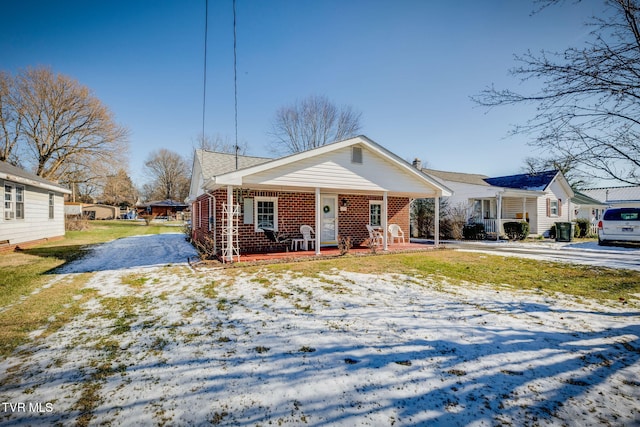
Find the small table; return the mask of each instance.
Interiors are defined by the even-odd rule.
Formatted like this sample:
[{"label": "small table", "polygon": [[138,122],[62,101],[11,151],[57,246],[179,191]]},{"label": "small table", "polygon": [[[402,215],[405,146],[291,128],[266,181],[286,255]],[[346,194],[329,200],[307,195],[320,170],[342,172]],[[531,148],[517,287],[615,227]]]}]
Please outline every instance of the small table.
[{"label": "small table", "polygon": [[[291,249],[296,251],[300,249],[302,249],[303,244],[305,243],[305,239],[303,238],[293,238],[292,240]],[[312,249],[313,249],[315,242],[314,240],[309,240],[308,242],[312,243],[311,244]],[[307,245],[306,249],[304,250],[309,250]]]}]

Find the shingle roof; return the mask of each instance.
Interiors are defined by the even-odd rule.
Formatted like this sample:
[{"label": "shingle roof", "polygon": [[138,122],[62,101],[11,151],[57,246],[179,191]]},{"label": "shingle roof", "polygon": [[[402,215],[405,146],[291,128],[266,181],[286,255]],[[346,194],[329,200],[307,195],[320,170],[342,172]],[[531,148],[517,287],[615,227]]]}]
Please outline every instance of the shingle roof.
[{"label": "shingle roof", "polygon": [[539,191],[543,190],[551,183],[558,173],[556,170],[540,172],[533,174],[521,174],[498,177],[489,177],[485,175],[442,171],[430,169],[423,169],[424,172],[442,180],[471,184],[487,186],[493,186],[506,188]]},{"label": "shingle roof", "polygon": [[71,192],[67,189],[56,183],[45,179],[39,176],[24,170],[8,163],[0,161],[0,178],[6,179],[19,182],[23,184],[27,184],[51,190],[56,190],[61,192],[70,194]]},{"label": "shingle roof", "polygon": [[479,185],[488,186],[489,184],[484,180],[489,177],[485,175],[453,172],[443,171],[431,169],[421,169],[424,173],[428,174],[440,179],[448,181]]},{"label": "shingle roof", "polygon": [[[196,153],[202,168],[202,173],[205,180],[209,178],[231,172],[236,170],[236,154],[222,153],[198,149]],[[270,158],[257,157],[238,155],[238,169],[242,169],[274,160]]]},{"label": "shingle roof", "polygon": [[498,177],[484,179],[487,183],[493,186],[516,189],[539,191],[545,190],[548,186],[558,174],[558,170],[551,170],[532,174],[530,173]]},{"label": "shingle roof", "polygon": [[145,203],[139,206],[145,207],[148,206],[176,207],[184,207],[188,206],[187,204],[179,202],[174,200],[168,199],[164,200],[158,201],[152,201]]}]

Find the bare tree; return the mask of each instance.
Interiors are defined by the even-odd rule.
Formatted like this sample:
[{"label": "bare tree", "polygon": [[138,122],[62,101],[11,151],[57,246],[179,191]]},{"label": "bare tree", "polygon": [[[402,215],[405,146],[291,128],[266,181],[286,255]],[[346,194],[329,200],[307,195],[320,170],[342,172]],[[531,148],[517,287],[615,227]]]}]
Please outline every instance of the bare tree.
[{"label": "bare tree", "polygon": [[[536,114],[528,123],[514,127],[513,133],[534,135],[535,139],[532,143],[562,162],[572,162],[596,178],[612,179],[629,184],[640,184],[640,81],[640,2],[636,0],[604,0],[605,12],[602,16],[592,18],[590,40],[584,47],[571,47],[560,53],[544,51],[536,55],[530,52],[515,58],[520,65],[510,71],[512,75],[520,77],[522,81],[541,79],[542,88],[538,92],[527,94],[490,87],[471,99],[482,105],[489,107],[531,103],[537,106]],[[563,0],[540,0],[542,10]]]},{"label": "bare tree", "polygon": [[333,142],[349,138],[357,135],[361,128],[360,120],[361,113],[354,111],[351,106],[336,107],[326,96],[311,96],[301,101],[297,101],[292,105],[283,107],[278,110],[273,121],[270,135],[273,139],[272,151],[279,154],[289,154],[309,150]]},{"label": "bare tree", "polygon": [[128,131],[123,127],[116,124],[112,113],[88,89],[69,77],[59,74],[54,74],[48,67],[22,69],[13,79],[4,73],[0,79],[3,83],[0,90],[0,110],[3,129],[1,136],[5,159],[14,154],[23,163],[32,167],[36,174],[45,178],[64,181],[67,174],[75,174],[81,169],[88,169],[89,163],[115,166],[124,162],[126,157]]},{"label": "bare tree", "polygon": [[138,196],[137,191],[130,177],[124,169],[120,169],[116,174],[107,177],[103,190],[102,199],[105,203],[113,205],[129,207],[135,205]]},{"label": "bare tree", "polygon": [[160,149],[151,153],[145,163],[145,172],[152,181],[143,187],[143,191],[144,195],[147,200],[156,199],[162,199],[183,200],[188,196],[189,188],[189,168],[186,161],[178,153],[165,149]]},{"label": "bare tree", "polygon": [[14,82],[11,76],[4,72],[0,72],[0,160],[14,164],[18,163],[16,150],[21,130],[21,118],[19,113],[19,109],[16,97],[18,95],[15,90]]},{"label": "bare tree", "polygon": [[[193,148],[222,153],[236,153],[236,145],[229,137],[216,133],[215,135],[199,134],[193,144]],[[237,146],[238,154],[243,155],[246,153],[249,144],[245,141],[239,141]]]}]

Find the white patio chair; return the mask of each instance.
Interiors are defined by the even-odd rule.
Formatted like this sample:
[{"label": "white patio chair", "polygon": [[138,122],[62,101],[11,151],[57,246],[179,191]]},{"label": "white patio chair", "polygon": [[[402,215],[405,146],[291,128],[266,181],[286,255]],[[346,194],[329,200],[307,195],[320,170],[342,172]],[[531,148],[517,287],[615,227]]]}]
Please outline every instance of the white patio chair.
[{"label": "white patio chair", "polygon": [[389,232],[391,236],[391,243],[394,243],[397,238],[399,242],[401,238],[402,243],[405,243],[405,240],[404,233],[398,224],[389,224],[388,229]]},{"label": "white patio chair", "polygon": [[381,245],[383,241],[383,237],[381,233],[377,230],[372,227],[371,225],[367,224],[366,227],[369,234],[369,238],[372,244],[376,245]]},{"label": "white patio chair", "polygon": [[315,240],[312,236],[312,234],[315,234],[313,229],[311,226],[307,225],[301,225],[300,230],[301,233],[303,237],[303,246],[305,251],[309,250],[309,244],[311,244],[311,249],[314,249],[315,245]]}]

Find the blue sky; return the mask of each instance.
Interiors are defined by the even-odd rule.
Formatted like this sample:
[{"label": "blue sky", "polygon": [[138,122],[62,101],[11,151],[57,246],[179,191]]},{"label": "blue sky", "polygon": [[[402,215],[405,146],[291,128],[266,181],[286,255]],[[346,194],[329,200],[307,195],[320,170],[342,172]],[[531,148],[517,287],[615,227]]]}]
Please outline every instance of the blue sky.
[{"label": "blue sky", "polygon": [[[500,108],[489,111],[474,105],[469,98],[491,84],[510,89],[525,88],[507,73],[515,64],[513,55],[528,51],[559,50],[584,43],[588,30],[583,24],[589,17],[602,11],[600,1],[568,2],[531,16],[533,2],[514,0],[402,1],[346,0],[237,0],[238,138],[248,144],[247,154],[269,156],[269,131],[276,109],[311,95],[325,95],[337,105],[348,104],[362,113],[362,133],[409,161],[417,156],[431,168],[496,176],[521,172],[524,157],[539,155],[526,145],[526,137],[506,137],[512,125],[525,122],[532,115],[532,108]],[[145,0],[73,1],[28,0],[3,2],[0,18],[0,69],[11,72],[30,66],[45,65],[88,86],[114,113],[117,121],[131,129],[129,171],[137,186],[143,183],[142,165],[152,149],[167,148],[189,157],[193,142],[202,129],[205,0]],[[231,0],[209,0],[207,83],[205,133],[234,139],[233,33]]]}]

